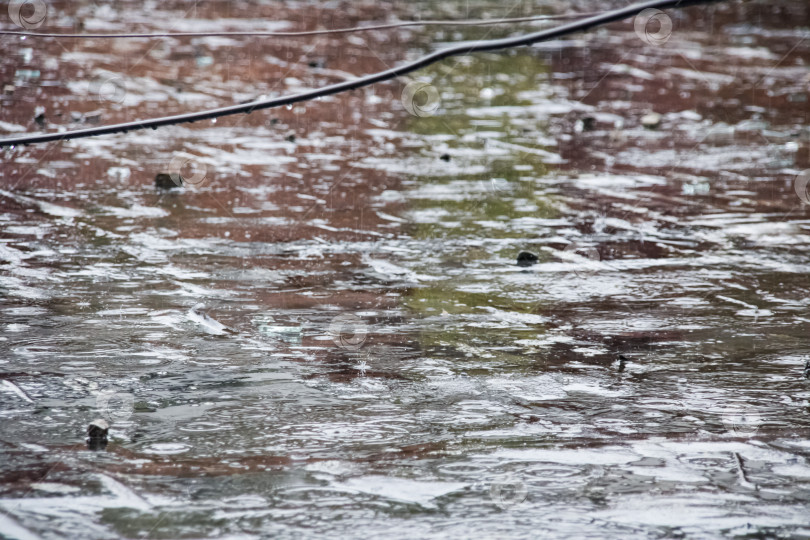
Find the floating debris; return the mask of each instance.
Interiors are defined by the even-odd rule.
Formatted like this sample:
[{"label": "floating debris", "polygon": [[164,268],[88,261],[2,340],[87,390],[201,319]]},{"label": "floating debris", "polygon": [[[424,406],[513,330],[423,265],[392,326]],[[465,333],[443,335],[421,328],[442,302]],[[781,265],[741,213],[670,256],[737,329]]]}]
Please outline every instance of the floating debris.
[{"label": "floating debris", "polygon": [[206,332],[215,335],[232,334],[236,334],[236,331],[217,321],[204,312],[205,308],[204,304],[201,303],[194,306],[188,311],[187,315],[190,320],[201,325]]},{"label": "floating debris", "polygon": [[108,443],[108,439],[109,425],[107,421],[103,419],[96,419],[90,423],[87,429],[87,437],[86,442],[89,450],[95,451],[105,449]]},{"label": "floating debris", "polygon": [[532,253],[523,251],[525,252],[520,252],[517,258],[517,265],[521,267],[527,267],[536,264],[539,260],[538,256]]},{"label": "floating debris", "polygon": [[45,113],[46,109],[42,106],[37,106],[35,109],[35,113],[34,120],[40,128],[44,128],[47,121],[45,117]]},{"label": "floating debris", "polygon": [[441,155],[440,158],[443,161],[448,162],[451,160],[451,156],[449,154],[445,153]]}]

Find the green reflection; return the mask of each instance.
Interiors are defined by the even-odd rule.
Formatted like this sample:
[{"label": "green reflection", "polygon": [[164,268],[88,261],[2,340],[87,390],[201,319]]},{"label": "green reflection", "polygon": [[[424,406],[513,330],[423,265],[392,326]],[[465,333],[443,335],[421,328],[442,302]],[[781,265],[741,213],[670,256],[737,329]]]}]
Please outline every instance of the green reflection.
[{"label": "green reflection", "polygon": [[[509,227],[511,222],[522,217],[553,218],[559,214],[547,196],[538,192],[535,180],[548,173],[549,167],[544,160],[543,152],[555,152],[539,143],[547,139],[546,125],[522,115],[511,115],[498,111],[497,107],[533,106],[530,96],[535,94],[548,77],[548,67],[534,55],[525,52],[520,54],[490,54],[466,57],[459,61],[451,60],[420,73],[420,80],[430,81],[439,91],[441,104],[436,114],[429,116],[408,116],[407,126],[408,131],[445,142],[451,161],[446,168],[411,177],[420,186],[450,184],[463,196],[441,197],[416,195],[412,200],[412,207],[417,210],[435,209],[442,217],[436,222],[418,224],[412,234],[421,239],[454,235],[478,235],[484,238],[524,238],[525,230]],[[486,226],[492,222],[503,222],[503,227]]]},{"label": "green reflection", "polygon": [[[406,127],[410,132],[423,136],[432,146],[425,149],[423,155],[435,159],[445,152],[444,164],[410,176],[415,189],[409,198],[415,222],[410,233],[421,240],[446,239],[440,252],[422,266],[423,273],[437,275],[435,258],[472,267],[497,257],[513,259],[521,248],[530,249],[538,227],[531,219],[555,219],[559,214],[552,200],[538,187],[537,179],[548,174],[551,167],[544,160],[557,149],[541,144],[548,141],[546,122],[524,112],[502,108],[534,106],[541,88],[547,87],[548,67],[530,51],[480,55],[446,62],[420,73],[418,79],[430,82],[438,91],[441,101],[436,114],[429,116],[408,116]],[[426,348],[449,345],[463,351],[478,342],[498,359],[519,362],[521,357],[514,352],[493,350],[493,345],[508,345],[516,339],[531,338],[544,330],[540,320],[542,305],[525,297],[525,291],[511,290],[508,284],[497,275],[486,281],[486,292],[468,292],[482,289],[481,277],[462,270],[453,272],[454,278],[415,289],[406,299],[407,307],[421,315],[447,318],[448,323],[441,332],[427,332],[419,338]],[[518,240],[499,243],[503,247],[473,247],[464,238],[487,240]],[[542,259],[546,254],[534,249]]]}]

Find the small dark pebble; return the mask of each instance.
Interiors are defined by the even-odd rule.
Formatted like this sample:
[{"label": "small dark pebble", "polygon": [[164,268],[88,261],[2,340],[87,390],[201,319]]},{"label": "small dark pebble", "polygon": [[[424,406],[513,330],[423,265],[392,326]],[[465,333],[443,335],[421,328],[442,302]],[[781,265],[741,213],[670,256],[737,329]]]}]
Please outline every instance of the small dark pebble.
[{"label": "small dark pebble", "polygon": [[451,158],[451,157],[449,154],[445,153],[440,156],[440,158],[442,161],[449,162]]},{"label": "small dark pebble", "polygon": [[86,442],[89,450],[104,450],[108,443],[108,438],[109,424],[103,419],[96,419],[90,423],[87,429],[87,437]]},{"label": "small dark pebble", "polygon": [[539,260],[538,256],[532,253],[523,251],[525,252],[520,252],[517,258],[517,265],[523,267],[527,267],[536,264]]},{"label": "small dark pebble", "polygon": [[155,178],[155,186],[160,189],[169,189],[176,188],[182,186],[183,182],[183,178],[178,175],[173,175],[165,173],[158,173]]}]

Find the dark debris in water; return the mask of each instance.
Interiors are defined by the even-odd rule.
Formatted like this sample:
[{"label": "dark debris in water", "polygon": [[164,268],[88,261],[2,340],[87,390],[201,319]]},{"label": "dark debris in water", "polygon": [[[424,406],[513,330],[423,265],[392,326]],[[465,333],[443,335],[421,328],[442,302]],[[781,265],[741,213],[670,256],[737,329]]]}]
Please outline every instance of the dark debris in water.
[{"label": "dark debris in water", "polygon": [[106,449],[108,441],[109,424],[103,419],[96,419],[90,423],[87,429],[87,443],[88,449],[93,451]]},{"label": "dark debris in water", "polygon": [[539,260],[538,256],[532,253],[523,251],[519,253],[517,257],[517,265],[523,267],[527,267],[536,264]]},{"label": "dark debris in water", "polygon": [[182,186],[184,182],[183,177],[176,173],[172,174],[166,173],[158,173],[155,177],[155,186],[159,189],[174,189]]}]

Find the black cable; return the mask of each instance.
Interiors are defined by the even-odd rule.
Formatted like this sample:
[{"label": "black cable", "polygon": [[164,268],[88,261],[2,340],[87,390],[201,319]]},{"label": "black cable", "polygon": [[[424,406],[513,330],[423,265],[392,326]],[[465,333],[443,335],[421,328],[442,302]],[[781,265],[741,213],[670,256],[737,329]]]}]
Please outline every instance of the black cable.
[{"label": "black cable", "polygon": [[645,9],[660,9],[710,3],[722,0],[651,0],[639,4],[606,12],[583,20],[570,23],[554,28],[516,37],[474,42],[440,50],[403,65],[353,80],[339,83],[297,94],[285,96],[191,113],[70,131],[10,138],[0,140],[0,148],[20,144],[29,144],[81,138],[129,131],[206,120],[241,113],[249,114],[256,110],[271,108],[307,101],[356,89],[398,77],[417,70],[449,57],[468,54],[474,52],[490,51],[527,45],[563,36],[620,20],[636,14]]},{"label": "black cable", "polygon": [[0,30],[0,35],[5,35],[35,38],[66,38],[73,39],[122,38],[168,38],[191,37],[239,37],[254,36],[277,37],[299,37],[350,33],[418,26],[480,26],[578,18],[591,16],[601,12],[582,13],[551,15],[540,15],[511,18],[448,20],[402,21],[401,22],[343,28],[305,31],[237,31],[209,32],[178,32],[156,33],[47,33]]}]

